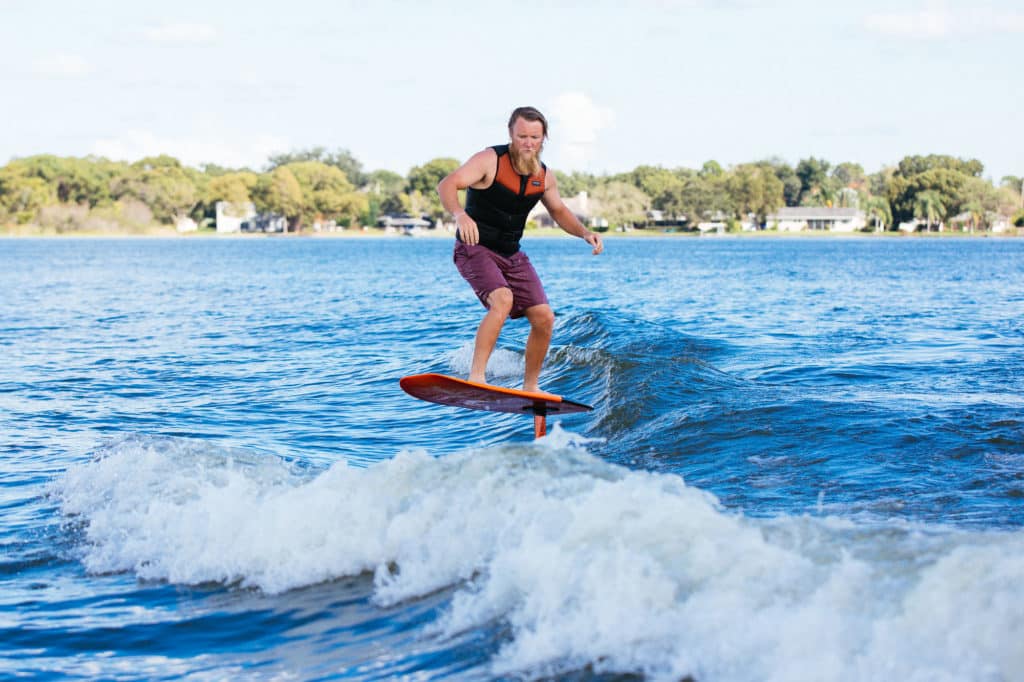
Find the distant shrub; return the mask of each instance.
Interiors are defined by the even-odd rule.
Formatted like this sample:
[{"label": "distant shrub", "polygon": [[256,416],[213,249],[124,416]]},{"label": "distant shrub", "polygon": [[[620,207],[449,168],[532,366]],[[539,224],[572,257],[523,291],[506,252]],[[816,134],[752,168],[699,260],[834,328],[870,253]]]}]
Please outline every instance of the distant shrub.
[{"label": "distant shrub", "polygon": [[52,230],[58,233],[65,233],[79,231],[87,227],[90,210],[87,203],[80,204],[59,204],[42,207],[39,211],[37,220],[39,226],[47,230]]},{"label": "distant shrub", "polygon": [[120,205],[120,213],[123,223],[132,227],[145,227],[151,225],[154,220],[154,214],[147,204],[137,200],[128,199],[118,202]]},{"label": "distant shrub", "polygon": [[134,199],[123,199],[113,203],[95,207],[88,217],[86,229],[90,231],[139,232],[151,226],[153,222],[153,213],[146,204]]}]

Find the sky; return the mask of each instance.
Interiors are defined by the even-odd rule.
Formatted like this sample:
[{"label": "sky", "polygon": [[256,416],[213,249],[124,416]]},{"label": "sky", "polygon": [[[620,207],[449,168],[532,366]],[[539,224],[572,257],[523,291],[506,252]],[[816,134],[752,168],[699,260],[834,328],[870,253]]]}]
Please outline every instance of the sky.
[{"label": "sky", "polygon": [[610,175],[644,165],[697,168],[710,159],[727,166],[774,157],[794,165],[803,158],[856,162],[872,173],[911,154],[946,154],[983,161],[986,177],[1024,176],[1024,3],[1003,0],[861,0],[857,2],[720,0],[520,0],[516,2],[378,0],[199,1],[151,2],[116,0],[0,0],[0,163],[39,153],[132,160],[165,152],[192,166],[208,163],[262,170],[271,154],[318,146],[350,150],[367,171],[385,169],[402,174],[437,157],[466,158],[486,146],[507,141],[506,122],[511,109],[526,104],[541,108],[552,124],[543,159],[554,169]]}]

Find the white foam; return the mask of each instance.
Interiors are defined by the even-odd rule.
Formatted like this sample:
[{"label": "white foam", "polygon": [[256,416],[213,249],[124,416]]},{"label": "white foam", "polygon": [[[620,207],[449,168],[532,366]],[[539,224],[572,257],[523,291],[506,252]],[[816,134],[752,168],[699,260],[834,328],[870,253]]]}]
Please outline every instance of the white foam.
[{"label": "white foam", "polygon": [[457,585],[450,609],[434,631],[441,636],[480,627],[500,618],[510,623],[512,639],[493,662],[493,673],[555,673],[590,664],[598,671],[639,671],[654,678],[716,680],[834,680],[867,679],[948,680],[1022,679],[1024,612],[1019,595],[1024,578],[1024,535],[894,526],[871,528],[841,520],[798,517],[754,521],[722,510],[714,498],[673,476],[630,471],[588,455],[585,442],[555,428],[543,441],[433,458],[423,451],[405,452],[366,469],[337,464],[324,472],[304,473],[273,459],[226,457],[204,445],[177,441],[173,447],[130,441],[114,446],[99,460],[71,468],[56,488],[64,512],[85,522],[83,560],[91,572],[132,571],[141,577],[181,583],[225,582],[276,592],[372,570],[379,604],[392,604]]},{"label": "white foam", "polygon": [[[520,353],[502,348],[495,348],[490,357],[486,370],[488,381],[515,379],[521,379],[525,368],[524,356]],[[469,342],[450,352],[448,358],[448,362],[452,372],[457,375],[468,376],[471,366],[474,347],[473,343]]]}]

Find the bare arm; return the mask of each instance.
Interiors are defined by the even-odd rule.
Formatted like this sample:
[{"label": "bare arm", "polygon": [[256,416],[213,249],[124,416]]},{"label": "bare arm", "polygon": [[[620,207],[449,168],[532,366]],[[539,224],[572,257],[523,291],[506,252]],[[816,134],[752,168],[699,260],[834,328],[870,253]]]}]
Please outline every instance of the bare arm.
[{"label": "bare arm", "polygon": [[557,181],[553,171],[548,171],[546,178],[546,186],[542,201],[549,214],[558,226],[567,233],[581,238],[593,247],[593,255],[597,255],[603,252],[603,242],[600,235],[589,230],[583,225],[572,211],[566,206],[557,189]]},{"label": "bare arm", "polygon": [[458,191],[471,187],[486,187],[492,179],[495,168],[496,151],[488,148],[474,155],[461,166],[443,179],[437,187],[442,207],[454,216],[459,236],[464,243],[475,246],[479,241],[479,234],[477,224],[465,211],[459,202]]}]

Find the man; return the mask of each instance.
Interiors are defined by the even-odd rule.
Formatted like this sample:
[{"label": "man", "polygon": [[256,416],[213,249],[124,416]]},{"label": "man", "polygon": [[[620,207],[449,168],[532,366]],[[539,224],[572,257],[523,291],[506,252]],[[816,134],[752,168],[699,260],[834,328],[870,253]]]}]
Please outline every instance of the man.
[{"label": "man", "polygon": [[[561,229],[586,241],[596,256],[604,250],[601,236],[587,229],[566,206],[559,195],[555,175],[539,160],[544,140],[548,135],[548,124],[543,115],[534,107],[520,107],[513,111],[508,123],[509,143],[488,148],[479,152],[441,181],[438,190],[443,207],[454,216],[457,225],[454,262],[487,310],[477,331],[469,381],[486,383],[485,369],[506,319],[526,316],[531,326],[526,346],[523,391],[539,391],[539,374],[551,340],[555,318],[541,283],[525,252],[520,250],[520,242],[528,213],[540,200]],[[459,205],[458,190],[466,191],[466,208]]]}]

